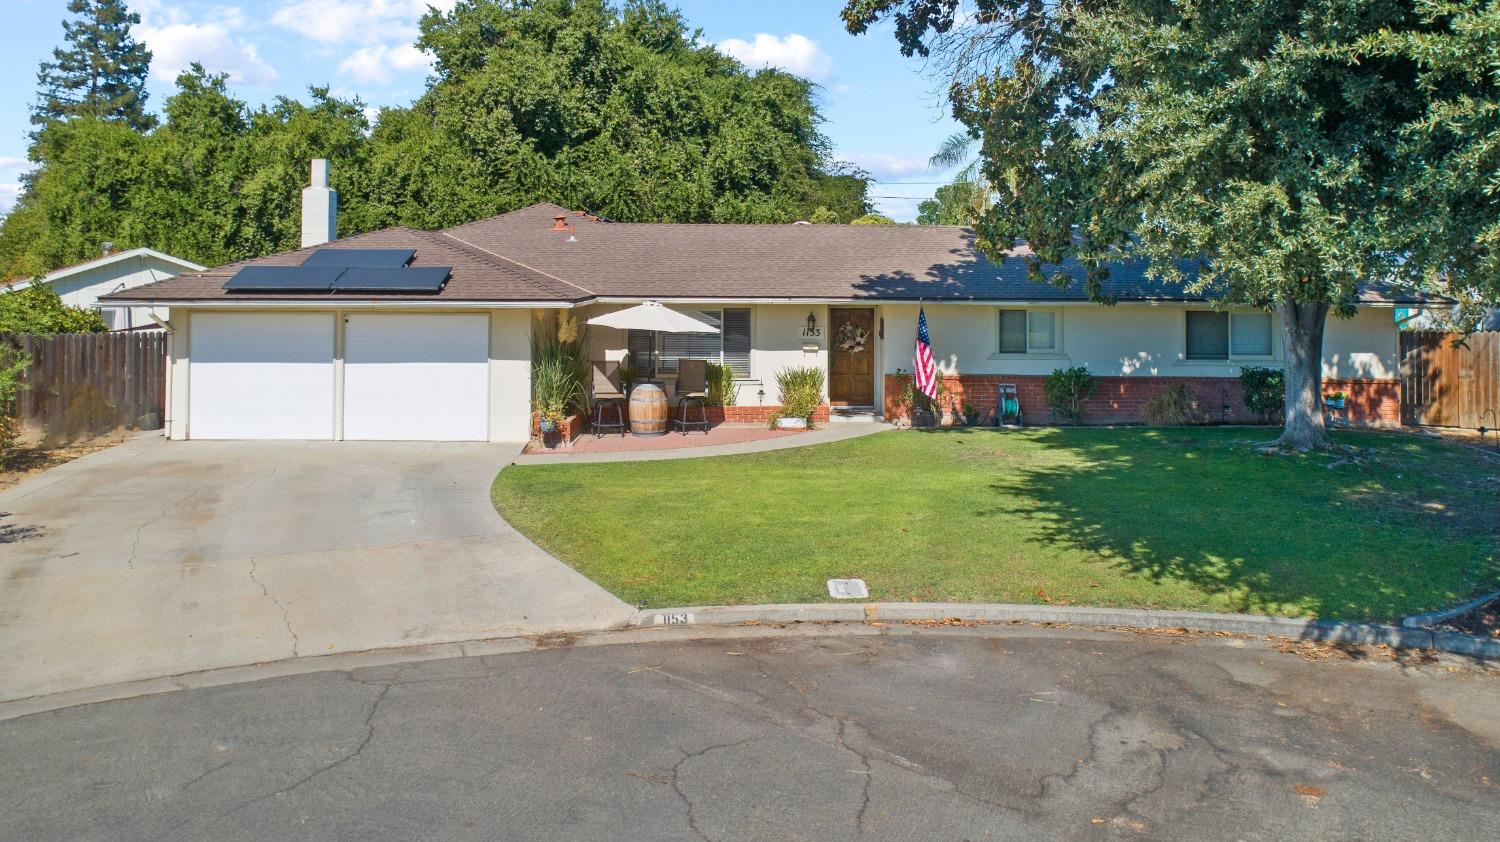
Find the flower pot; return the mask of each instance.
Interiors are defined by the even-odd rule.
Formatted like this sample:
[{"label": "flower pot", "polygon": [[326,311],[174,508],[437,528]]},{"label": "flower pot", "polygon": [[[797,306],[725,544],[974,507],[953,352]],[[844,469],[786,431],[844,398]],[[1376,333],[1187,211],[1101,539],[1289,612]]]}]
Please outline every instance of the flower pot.
[{"label": "flower pot", "polygon": [[796,417],[782,417],[777,419],[776,425],[778,429],[807,429],[808,426],[806,418]]},{"label": "flower pot", "polygon": [[548,434],[557,430],[557,422],[551,420],[543,419],[539,421],[539,429],[541,433]]},{"label": "flower pot", "polygon": [[1346,399],[1342,398],[1336,399],[1325,399],[1325,403],[1328,407],[1341,410],[1345,408],[1346,404]]}]

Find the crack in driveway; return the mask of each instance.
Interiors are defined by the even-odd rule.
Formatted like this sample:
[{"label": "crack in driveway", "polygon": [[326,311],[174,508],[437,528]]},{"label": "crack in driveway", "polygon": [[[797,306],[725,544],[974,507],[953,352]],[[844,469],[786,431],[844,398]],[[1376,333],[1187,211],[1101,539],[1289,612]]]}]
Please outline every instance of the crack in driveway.
[{"label": "crack in driveway", "polygon": [[269,593],[268,587],[256,576],[256,557],[251,556],[249,560],[249,578],[260,587],[264,596],[269,600],[280,610],[286,630],[292,639],[292,657],[299,657],[300,638],[290,622],[289,614],[285,605]]}]

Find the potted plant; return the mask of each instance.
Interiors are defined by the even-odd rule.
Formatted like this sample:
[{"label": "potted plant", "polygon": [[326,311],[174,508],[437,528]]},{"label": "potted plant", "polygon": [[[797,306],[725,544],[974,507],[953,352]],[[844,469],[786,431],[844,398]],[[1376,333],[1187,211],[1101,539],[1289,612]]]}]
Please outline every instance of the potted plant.
[{"label": "potted plant", "polygon": [[979,421],[979,410],[971,403],[965,402],[963,405],[963,415],[966,426],[972,427],[977,425]]},{"label": "potted plant", "polygon": [[1336,391],[1325,396],[1324,401],[1326,406],[1332,409],[1343,410],[1346,406],[1347,394],[1342,391]]},{"label": "potted plant", "polygon": [[532,368],[532,405],[538,417],[538,429],[544,435],[555,432],[574,406],[582,402],[583,393],[574,368],[569,361],[556,355],[534,361]]}]

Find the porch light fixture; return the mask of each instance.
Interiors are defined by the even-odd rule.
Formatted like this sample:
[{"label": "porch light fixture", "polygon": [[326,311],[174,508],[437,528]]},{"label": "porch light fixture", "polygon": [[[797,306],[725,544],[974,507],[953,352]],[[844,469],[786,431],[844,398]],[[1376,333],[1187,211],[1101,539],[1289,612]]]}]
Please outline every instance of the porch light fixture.
[{"label": "porch light fixture", "polygon": [[815,313],[810,312],[807,318],[807,335],[814,335],[817,323]]}]

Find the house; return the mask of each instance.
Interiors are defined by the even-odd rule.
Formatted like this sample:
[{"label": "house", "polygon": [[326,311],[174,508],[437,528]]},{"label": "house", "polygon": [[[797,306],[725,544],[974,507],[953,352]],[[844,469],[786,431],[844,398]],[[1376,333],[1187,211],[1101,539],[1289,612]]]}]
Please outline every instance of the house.
[{"label": "house", "polygon": [[132,289],[166,279],[185,272],[200,272],[206,270],[204,266],[145,247],[115,252],[111,243],[105,243],[100,257],[52,271],[37,279],[21,279],[5,284],[1,291],[23,289],[37,283],[52,286],[65,305],[98,311],[109,329],[113,331],[159,327],[149,318],[149,308],[100,303],[100,298],[108,293]]},{"label": "house", "polygon": [[[616,223],[545,203],[435,232],[396,227],[335,240],[336,199],[317,164],[312,185],[304,191],[304,249],[179,276],[110,295],[106,302],[171,312],[168,436],[176,438],[523,440],[530,434],[529,381],[530,336],[537,314],[567,310],[579,320],[651,299],[718,326],[720,334],[656,335],[592,327],[587,336],[594,359],[615,361],[626,354],[671,386],[679,358],[711,358],[734,369],[737,401],[723,413],[731,421],[765,421],[779,405],[775,374],[784,368],[815,366],[827,371],[826,400],[837,411],[900,415],[901,369],[910,370],[919,307],[924,307],[948,392],[986,411],[994,409],[998,383],[1017,383],[1027,418],[1047,418],[1040,384],[1054,368],[1085,365],[1100,379],[1100,390],[1084,409],[1090,422],[1133,422],[1145,400],[1168,383],[1188,383],[1212,417],[1248,421],[1237,380],[1241,365],[1277,366],[1284,357],[1274,315],[1249,309],[1215,309],[1210,301],[1146,279],[1144,263],[1115,264],[1103,291],[1118,302],[1110,307],[1088,301],[1079,283],[1063,288],[1029,282],[1023,260],[988,261],[975,250],[973,232],[961,227]],[[1326,385],[1350,393],[1350,419],[1361,424],[1399,424],[1398,335],[1392,308],[1426,306],[1435,300],[1371,286],[1354,319],[1330,319],[1323,348]]]}]

